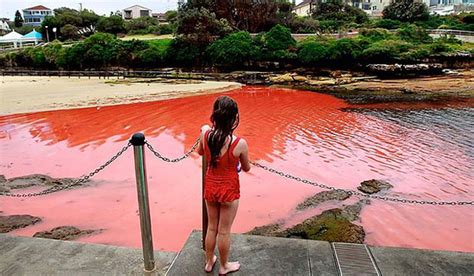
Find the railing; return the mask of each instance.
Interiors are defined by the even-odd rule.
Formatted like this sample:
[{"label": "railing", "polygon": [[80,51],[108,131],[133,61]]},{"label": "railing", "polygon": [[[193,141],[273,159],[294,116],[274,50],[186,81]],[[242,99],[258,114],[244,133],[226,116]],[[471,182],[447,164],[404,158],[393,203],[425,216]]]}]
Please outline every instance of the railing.
[{"label": "railing", "polygon": [[[176,163],[188,158],[197,148],[200,142],[199,137],[190,150],[186,152],[183,156],[172,159],[164,156],[154,149],[152,145],[145,140],[145,136],[141,133],[135,133],[127,144],[108,160],[93,171],[87,174],[70,184],[66,185],[57,185],[37,193],[15,194],[8,192],[0,192],[0,196],[17,197],[29,197],[40,196],[72,188],[80,185],[103,170],[118,158],[133,145],[134,152],[134,158],[140,221],[143,255],[144,268],[146,272],[152,272],[155,268],[150,212],[148,194],[148,190],[145,160],[145,145],[156,157],[165,162]],[[358,191],[342,189],[305,179],[270,167],[257,162],[252,161],[251,164],[268,172],[284,177],[288,179],[328,190],[344,190],[350,195],[366,198],[400,203],[430,205],[474,205],[474,201],[442,201],[422,200],[367,194]],[[202,248],[205,249],[205,240],[208,222],[207,215],[207,209],[205,204],[204,197],[202,197],[202,229],[203,233]],[[205,182],[205,176],[207,169],[207,161],[203,155],[202,162],[202,175],[201,179],[202,187],[202,194],[204,194]]]}]

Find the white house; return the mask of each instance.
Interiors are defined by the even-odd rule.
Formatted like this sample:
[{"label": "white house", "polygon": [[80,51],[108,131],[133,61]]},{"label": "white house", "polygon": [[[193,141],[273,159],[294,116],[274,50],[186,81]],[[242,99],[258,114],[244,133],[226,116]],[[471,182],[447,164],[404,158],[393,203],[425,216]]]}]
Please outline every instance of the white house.
[{"label": "white house", "polygon": [[293,8],[293,12],[297,14],[299,16],[309,16],[313,7],[316,2],[315,0],[303,0],[302,2],[297,5]]},{"label": "white house", "polygon": [[124,9],[123,10],[122,15],[125,20],[136,19],[136,18],[145,17],[150,17],[152,14],[152,10],[142,6],[138,5],[135,5],[128,8]]},{"label": "white house", "polygon": [[11,31],[9,26],[7,20],[3,19],[0,19],[0,35],[6,34],[7,33]]}]

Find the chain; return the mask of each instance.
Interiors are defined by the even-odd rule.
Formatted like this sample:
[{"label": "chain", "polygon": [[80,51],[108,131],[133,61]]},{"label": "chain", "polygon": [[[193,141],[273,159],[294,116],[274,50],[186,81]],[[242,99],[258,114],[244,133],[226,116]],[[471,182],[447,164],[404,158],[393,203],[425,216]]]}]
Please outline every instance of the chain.
[{"label": "chain", "polygon": [[[379,195],[367,194],[357,191],[341,189],[352,195],[372,199],[403,203],[415,204],[428,205],[474,205],[474,201],[437,201],[421,200],[400,198],[381,196]],[[337,188],[318,183],[305,179],[298,177],[292,175],[269,167],[256,162],[251,161],[250,163],[253,165],[271,173],[273,173],[286,178],[325,189],[330,190],[336,190]]]},{"label": "chain", "polygon": [[57,185],[52,187],[36,193],[18,194],[13,194],[9,192],[0,192],[0,196],[19,197],[29,197],[40,196],[67,189],[81,184],[85,182],[108,166],[127,150],[131,145],[129,142],[127,145],[123,147],[123,148],[107,161],[96,169],[88,174],[83,176],[79,179],[70,184],[66,185]]},{"label": "chain", "polygon": [[200,138],[198,138],[190,150],[182,156],[174,159],[172,159],[163,156],[153,148],[153,146],[146,141],[145,143],[148,149],[157,157],[162,160],[166,162],[172,163],[176,163],[181,161],[189,157],[191,153],[195,151],[199,144],[200,140]]}]

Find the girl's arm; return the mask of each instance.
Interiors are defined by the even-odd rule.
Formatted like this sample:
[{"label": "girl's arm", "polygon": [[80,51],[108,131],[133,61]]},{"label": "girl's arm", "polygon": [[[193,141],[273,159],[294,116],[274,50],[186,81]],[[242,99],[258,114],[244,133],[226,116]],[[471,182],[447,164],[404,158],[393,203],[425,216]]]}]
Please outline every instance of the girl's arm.
[{"label": "girl's arm", "polygon": [[239,143],[240,151],[241,151],[239,160],[240,158],[241,167],[244,172],[249,172],[251,167],[250,166],[248,152],[248,145],[246,141],[247,140],[241,139]]},{"label": "girl's arm", "polygon": [[206,132],[206,131],[210,129],[210,126],[206,124],[201,127],[200,141],[197,150],[199,155],[203,155],[204,153],[204,149],[203,144],[204,136]]}]

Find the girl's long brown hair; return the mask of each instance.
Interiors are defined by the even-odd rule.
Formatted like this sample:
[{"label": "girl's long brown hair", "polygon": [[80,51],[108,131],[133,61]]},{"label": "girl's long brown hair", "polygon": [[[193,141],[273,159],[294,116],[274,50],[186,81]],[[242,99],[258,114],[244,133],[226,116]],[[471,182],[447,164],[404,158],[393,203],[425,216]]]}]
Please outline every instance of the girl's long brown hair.
[{"label": "girl's long brown hair", "polygon": [[209,134],[208,139],[208,145],[210,150],[211,156],[210,163],[211,167],[216,167],[219,156],[228,136],[230,136],[229,148],[232,143],[233,132],[237,127],[239,123],[239,119],[238,108],[237,103],[231,98],[227,96],[219,96],[214,103],[212,115],[211,115],[210,119],[213,125],[212,129]]}]

